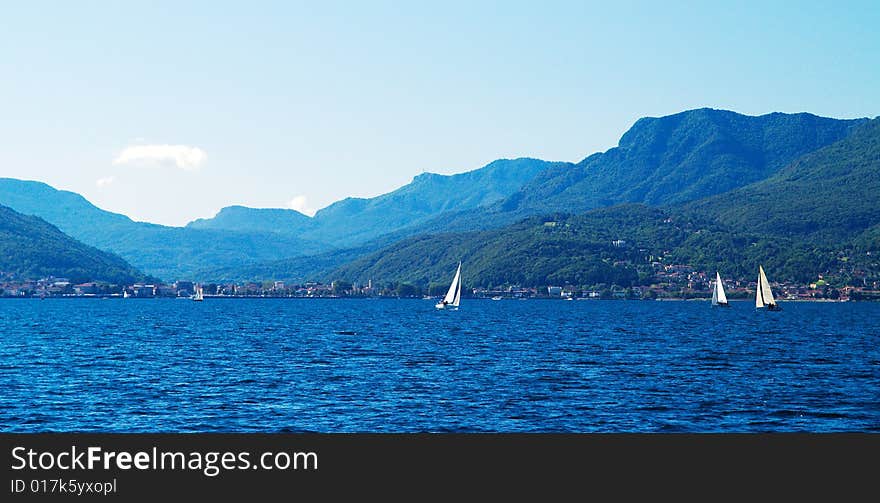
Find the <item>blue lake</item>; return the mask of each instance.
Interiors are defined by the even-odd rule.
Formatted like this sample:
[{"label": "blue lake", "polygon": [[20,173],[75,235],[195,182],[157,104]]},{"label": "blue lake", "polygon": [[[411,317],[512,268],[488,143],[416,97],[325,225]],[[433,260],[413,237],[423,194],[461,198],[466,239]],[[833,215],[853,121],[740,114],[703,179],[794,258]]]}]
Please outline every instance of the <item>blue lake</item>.
[{"label": "blue lake", "polygon": [[494,431],[507,432],[651,432],[880,431],[880,303],[783,303],[784,312],[756,312],[751,302],[733,302],[730,309],[711,309],[707,302],[465,300],[459,311],[437,311],[429,300],[209,299],[201,303],[182,300],[33,299],[0,301],[0,430],[7,432],[81,431],[124,432],[250,432],[309,431],[332,432]]}]

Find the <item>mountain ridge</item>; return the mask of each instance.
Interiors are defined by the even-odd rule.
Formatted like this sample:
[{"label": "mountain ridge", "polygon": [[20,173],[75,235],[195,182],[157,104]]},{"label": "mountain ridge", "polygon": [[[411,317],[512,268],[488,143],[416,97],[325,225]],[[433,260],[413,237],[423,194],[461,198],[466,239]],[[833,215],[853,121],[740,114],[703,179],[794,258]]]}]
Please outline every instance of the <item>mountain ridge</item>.
[{"label": "mountain ridge", "polygon": [[[359,200],[349,199],[334,203],[313,218],[288,209],[258,209],[236,206],[225,207],[212,219],[199,219],[182,228],[134,221],[128,217],[101,209],[76,193],[56,189],[42,182],[0,178],[0,201],[23,213],[35,215],[45,219],[69,235],[88,244],[120,255],[139,268],[166,279],[193,278],[201,271],[222,269],[323,253],[341,247],[356,246],[398,227],[404,227],[438,215],[454,204],[469,207],[500,199],[522,185],[539,171],[555,163],[527,158],[497,160],[478,169],[453,175],[425,174],[415,176],[412,183],[375,198]],[[320,224],[334,214],[336,222],[333,229],[322,228]]]},{"label": "mountain ridge", "polygon": [[317,211],[314,217],[300,218],[294,210],[245,208],[237,206],[223,208],[213,219],[200,219],[189,223],[186,227],[232,230],[256,229],[296,235],[303,238],[336,246],[356,246],[386,233],[412,226],[451,210],[463,208],[470,209],[493,203],[508,196],[543,170],[567,164],[525,157],[513,159],[498,159],[474,170],[450,175],[424,172],[413,177],[411,182],[392,191],[371,198],[347,197]]},{"label": "mountain ridge", "polygon": [[[419,233],[350,255],[334,269],[326,259],[316,272],[321,280],[405,282],[426,285],[443,277],[461,260],[466,261],[465,280],[471,286],[492,286],[502,283],[531,285],[588,282],[623,282],[624,286],[636,285],[650,273],[645,256],[663,256],[668,264],[688,264],[704,270],[721,269],[730,275],[749,276],[760,263],[774,270],[776,279],[806,282],[823,273],[841,277],[861,271],[880,276],[880,266],[873,257],[880,254],[880,119],[860,123],[851,134],[834,143],[798,157],[766,179],[730,191],[689,202],[657,207],[633,202],[578,214],[550,213],[529,217],[503,227]],[[624,261],[632,262],[618,271],[613,264]],[[768,210],[776,217],[755,218]],[[275,272],[284,271],[283,264],[276,264]],[[309,266],[305,260],[296,264],[301,268]],[[628,243],[615,247],[617,239]],[[756,190],[767,197],[755,198]]]},{"label": "mountain ridge", "polygon": [[[589,155],[579,162],[560,169],[543,171],[521,189],[507,198],[473,212],[451,212],[413,227],[396,231],[392,235],[400,239],[423,233],[452,232],[491,228],[510,224],[530,216],[559,212],[574,214],[601,207],[630,203],[657,205],[681,203],[734,189],[768,176],[800,156],[843,138],[869,119],[838,119],[822,117],[804,112],[795,114],[776,112],[755,116],[724,110],[700,108],[666,116],[641,118],[622,135],[617,147]],[[659,147],[671,144],[670,151]],[[742,130],[729,131],[735,125]]]},{"label": "mountain ridge", "polygon": [[[702,108],[657,118],[649,117],[640,119],[622,135],[617,147],[587,157],[566,173],[546,173],[522,189],[524,196],[517,206],[526,208],[535,207],[541,210],[577,212],[614,204],[635,203],[658,205],[679,203],[723,192],[769,176],[795,158],[839,140],[868,119],[836,119],[819,117],[809,113],[787,114],[776,112],[755,117],[726,110]],[[552,198],[553,204],[540,204]]]},{"label": "mountain ridge", "polygon": [[287,209],[254,209],[236,205],[222,209],[214,218],[197,220],[182,228],[145,223],[97,208],[79,195],[35,182],[0,179],[0,202],[43,218],[87,244],[118,253],[140,269],[169,278],[192,277],[208,271],[221,271],[233,278],[235,267],[284,271],[285,264],[319,264],[323,271],[358,253],[365,254],[414,235],[472,231],[502,227],[532,216],[557,213],[578,214],[601,207],[633,203],[661,206],[685,204],[735,190],[772,177],[790,162],[845,138],[870,119],[830,119],[807,113],[749,116],[730,111],[703,108],[666,116],[640,118],[621,137],[617,147],[587,156],[578,163],[544,161],[532,158],[499,159],[477,169],[455,175],[419,174],[409,184],[374,198],[347,198],[322,209],[312,218]]}]

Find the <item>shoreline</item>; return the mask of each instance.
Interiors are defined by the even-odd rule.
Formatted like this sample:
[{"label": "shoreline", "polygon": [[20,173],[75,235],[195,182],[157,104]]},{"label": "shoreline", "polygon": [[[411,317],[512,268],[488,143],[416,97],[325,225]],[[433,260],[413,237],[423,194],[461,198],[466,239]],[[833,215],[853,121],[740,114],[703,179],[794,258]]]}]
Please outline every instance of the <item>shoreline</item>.
[{"label": "shoreline", "polygon": [[[362,297],[318,296],[310,297],[254,296],[209,296],[205,295],[203,300],[348,300],[427,300],[434,301],[440,298],[374,296],[376,297]],[[155,300],[178,301],[192,301],[190,297],[133,297],[125,298],[119,295],[69,295],[65,296],[48,296],[44,298],[36,296],[0,296],[0,300],[89,300],[119,300],[146,301]],[[598,302],[710,302],[710,298],[698,298],[667,297],[652,299],[613,299],[575,298],[572,300]],[[859,300],[847,299],[780,299],[778,303],[823,303],[880,302],[880,299],[863,299]],[[503,298],[498,300],[509,301],[529,300],[534,301],[565,301],[569,299],[553,297],[529,297],[527,298]],[[471,301],[497,301],[488,297],[473,297],[464,299]],[[729,299],[729,303],[747,303],[754,302],[753,299]]]}]

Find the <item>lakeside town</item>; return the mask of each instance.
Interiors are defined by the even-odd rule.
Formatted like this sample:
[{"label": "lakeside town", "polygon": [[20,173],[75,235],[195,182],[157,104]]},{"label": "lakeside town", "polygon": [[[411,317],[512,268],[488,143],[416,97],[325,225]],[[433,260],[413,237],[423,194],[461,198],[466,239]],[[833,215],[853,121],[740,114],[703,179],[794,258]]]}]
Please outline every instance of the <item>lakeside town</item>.
[{"label": "lakeside town", "polygon": [[[311,282],[292,284],[281,281],[230,283],[199,283],[181,280],[170,283],[137,283],[129,285],[116,285],[104,282],[73,282],[68,278],[50,277],[33,280],[17,278],[13,275],[0,272],[0,297],[13,298],[99,297],[106,298],[191,298],[200,286],[205,298],[406,298],[441,297],[445,292],[448,285],[436,284],[426,288],[406,283],[373,284],[372,280],[364,284],[336,281],[329,283]],[[465,289],[464,296],[472,298],[513,299],[543,298],[547,299],[600,300],[654,300],[707,299],[711,298],[714,275],[692,269],[686,265],[667,265],[655,273],[652,284],[635,286],[603,285],[579,286],[570,284],[535,287],[508,285],[502,287]],[[880,300],[880,281],[863,279],[863,285],[834,285],[819,274],[815,282],[800,284],[785,282],[772,284],[779,300],[797,301],[849,301]],[[756,290],[756,282],[721,277],[728,297],[733,300],[751,298]]]}]

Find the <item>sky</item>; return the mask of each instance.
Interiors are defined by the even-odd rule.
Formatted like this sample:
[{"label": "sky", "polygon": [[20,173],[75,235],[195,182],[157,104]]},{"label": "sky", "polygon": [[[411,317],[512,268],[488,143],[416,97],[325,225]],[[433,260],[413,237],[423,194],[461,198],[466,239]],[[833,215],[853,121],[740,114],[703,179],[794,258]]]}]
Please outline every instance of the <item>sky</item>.
[{"label": "sky", "polygon": [[99,207],[145,221],[174,225],[213,215],[223,206],[286,207],[309,213],[346,197],[373,197],[404,185],[423,171],[448,174],[471,171],[499,158],[533,157],[571,162],[615,146],[622,133],[641,116],[660,116],[700,107],[728,109],[751,115],[804,111],[837,118],[880,116],[880,1],[856,2],[512,2],[281,2],[3,1],[0,19],[0,176],[43,181],[57,188],[79,192]]}]

